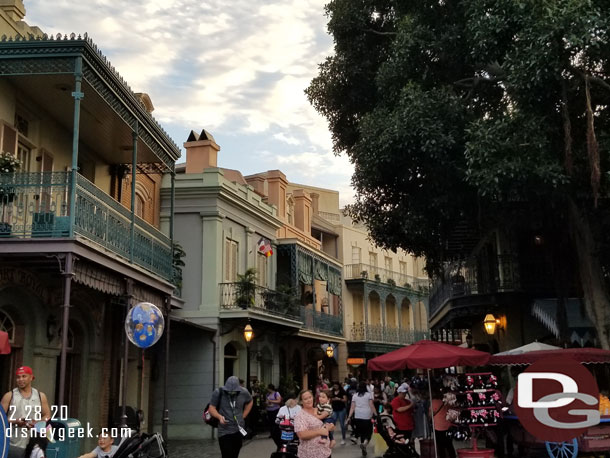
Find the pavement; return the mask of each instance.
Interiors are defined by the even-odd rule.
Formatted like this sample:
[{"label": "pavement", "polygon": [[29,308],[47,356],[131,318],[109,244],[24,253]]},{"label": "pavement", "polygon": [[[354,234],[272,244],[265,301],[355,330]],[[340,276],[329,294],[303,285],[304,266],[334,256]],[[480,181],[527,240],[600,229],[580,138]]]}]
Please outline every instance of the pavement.
[{"label": "pavement", "polygon": [[[182,440],[170,441],[168,445],[168,452],[169,458],[220,458],[221,456],[217,440],[209,439],[203,439],[199,440]],[[269,458],[275,449],[273,441],[267,437],[266,433],[262,433],[253,439],[246,441],[240,453],[240,458]],[[360,447],[351,443],[348,438],[346,445],[341,445],[339,440],[332,453],[332,458],[363,458]],[[470,446],[470,442],[454,442],[456,449],[461,448],[466,448]],[[368,453],[367,458],[375,458],[374,448],[371,443],[367,448]],[[419,454],[419,444],[416,440],[416,449]],[[483,448],[483,443],[480,443],[480,447]]]},{"label": "pavement", "polygon": [[[207,439],[200,440],[184,440],[170,441],[168,445],[168,450],[169,458],[220,458],[220,452],[217,440]],[[251,440],[246,441],[240,453],[240,457],[245,458],[269,458],[275,450],[275,445],[264,433]],[[348,438],[346,445],[341,445],[339,440],[332,453],[332,458],[362,458],[362,453],[360,447],[351,443]],[[374,449],[371,443],[367,448],[368,453],[367,458],[375,458]]]}]

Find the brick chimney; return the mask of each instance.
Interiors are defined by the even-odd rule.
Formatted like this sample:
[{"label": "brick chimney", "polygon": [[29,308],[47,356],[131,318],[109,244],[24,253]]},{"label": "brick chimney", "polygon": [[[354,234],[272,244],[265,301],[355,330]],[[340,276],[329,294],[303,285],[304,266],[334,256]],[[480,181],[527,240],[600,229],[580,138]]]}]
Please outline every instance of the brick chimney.
[{"label": "brick chimney", "polygon": [[278,210],[278,217],[284,221],[286,217],[286,190],[288,183],[284,174],[279,170],[272,170],[267,172],[268,192],[268,198],[267,203],[271,205],[276,205]]},{"label": "brick chimney", "polygon": [[305,234],[311,235],[312,200],[307,192],[301,189],[293,191],[292,195],[295,202],[294,219],[296,227],[302,230]]},{"label": "brick chimney", "polygon": [[267,196],[265,192],[265,180],[262,176],[258,175],[252,175],[254,176],[249,176],[245,177],[245,179],[248,184],[248,185],[252,186],[259,195],[263,196]]},{"label": "brick chimney", "polygon": [[318,215],[319,211],[319,194],[317,193],[310,193],[310,195],[312,203],[312,209],[313,215]]},{"label": "brick chimney", "polygon": [[0,0],[0,9],[6,14],[14,21],[20,21],[24,19],[25,15],[25,8],[22,0]]},{"label": "brick chimney", "polygon": [[217,155],[220,148],[216,143],[212,135],[204,129],[203,129],[199,135],[192,131],[184,145],[186,152],[186,173],[202,173],[204,169],[217,167]]}]

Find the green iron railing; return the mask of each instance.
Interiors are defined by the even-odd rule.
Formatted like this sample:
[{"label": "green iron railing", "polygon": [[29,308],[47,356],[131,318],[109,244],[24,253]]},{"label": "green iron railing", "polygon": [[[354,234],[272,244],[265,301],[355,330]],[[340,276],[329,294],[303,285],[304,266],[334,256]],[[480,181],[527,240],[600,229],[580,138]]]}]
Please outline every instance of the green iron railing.
[{"label": "green iron railing", "polygon": [[[81,175],[77,175],[74,223],[74,232],[96,243],[138,265],[168,280],[172,279],[173,272],[171,243],[168,237],[140,218],[135,217],[134,236],[134,245],[131,247],[131,212],[111,197]],[[70,229],[69,199],[70,193],[70,172],[28,172],[26,173],[8,173],[0,174],[0,238],[47,238],[68,237]]]},{"label": "green iron railing", "polygon": [[303,323],[303,328],[317,332],[322,333],[339,336],[343,336],[343,319],[342,315],[333,315],[317,311],[303,307],[301,307],[301,320]]},{"label": "green iron railing", "polygon": [[271,315],[283,317],[298,321],[300,319],[299,312],[300,305],[298,303],[296,297],[263,287],[256,285],[245,285],[238,283],[219,283],[220,291],[220,308],[226,310],[251,310],[260,312]]},{"label": "green iron railing", "polygon": [[425,331],[406,329],[378,324],[371,324],[367,325],[362,323],[358,324],[354,323],[351,327],[351,341],[357,341],[376,342],[403,345],[408,345],[423,339],[430,339],[430,331]]}]

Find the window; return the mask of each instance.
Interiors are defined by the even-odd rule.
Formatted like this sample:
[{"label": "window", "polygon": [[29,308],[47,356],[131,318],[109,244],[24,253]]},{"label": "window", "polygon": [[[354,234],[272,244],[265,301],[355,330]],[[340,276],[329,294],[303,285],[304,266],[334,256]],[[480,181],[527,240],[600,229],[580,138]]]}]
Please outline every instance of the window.
[{"label": "window", "polygon": [[393,271],[393,261],[391,257],[387,257],[387,255],[384,260],[385,264],[385,269],[389,271]]},{"label": "window", "polygon": [[136,193],[135,204],[135,214],[139,217],[143,219],[144,219],[144,213],[145,203],[144,199],[142,195],[138,193]]},{"label": "window", "polygon": [[404,261],[399,261],[399,270],[401,275],[407,275],[407,263]]},{"label": "window", "polygon": [[227,238],[225,241],[225,281],[230,282],[235,282],[237,278],[238,251],[238,242],[232,240]]},{"label": "window", "polygon": [[30,169],[30,161],[31,149],[21,143],[18,143],[17,159],[20,161],[20,172],[28,172]]},{"label": "window", "polygon": [[267,259],[268,259],[266,255],[261,253],[257,253],[257,280],[259,285],[265,287],[267,286]]},{"label": "window", "polygon": [[372,266],[377,267],[378,263],[377,256],[377,254],[373,252],[369,252],[369,258],[371,267]]},{"label": "window", "polygon": [[352,264],[360,264],[361,262],[361,248],[352,246]]}]

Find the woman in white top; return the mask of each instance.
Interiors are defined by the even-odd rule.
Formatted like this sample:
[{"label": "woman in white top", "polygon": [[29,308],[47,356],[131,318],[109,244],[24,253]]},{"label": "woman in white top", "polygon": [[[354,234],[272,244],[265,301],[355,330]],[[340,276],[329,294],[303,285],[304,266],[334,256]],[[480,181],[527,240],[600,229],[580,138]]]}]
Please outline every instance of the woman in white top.
[{"label": "woman in white top", "polygon": [[24,452],[24,458],[45,458],[45,454],[48,443],[47,437],[32,436],[29,440]]},{"label": "woman in white top", "polygon": [[278,413],[276,419],[277,417],[276,423],[286,418],[293,419],[296,415],[301,409],[301,407],[295,399],[288,399],[285,404],[285,405],[281,407]]},{"label": "woman in white top", "polygon": [[357,392],[353,395],[349,414],[348,418],[354,417],[354,424],[356,432],[356,437],[360,438],[362,454],[363,456],[367,455],[366,447],[371,439],[373,428],[371,420],[375,411],[373,400],[373,396],[367,389],[366,382],[360,382],[358,386]]}]

